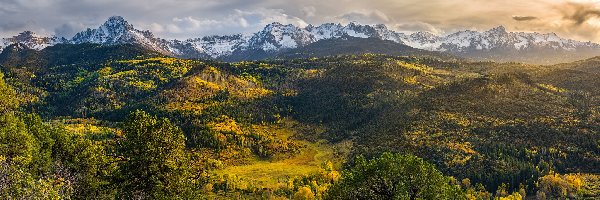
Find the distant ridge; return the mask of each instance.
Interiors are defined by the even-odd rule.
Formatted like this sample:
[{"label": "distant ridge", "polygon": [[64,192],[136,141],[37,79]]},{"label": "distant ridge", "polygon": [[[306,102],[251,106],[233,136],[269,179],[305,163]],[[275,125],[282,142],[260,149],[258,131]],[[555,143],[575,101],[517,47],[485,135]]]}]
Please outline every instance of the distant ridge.
[{"label": "distant ridge", "polygon": [[[20,43],[28,48],[38,50],[57,44],[64,43],[74,44],[91,43],[106,45],[129,44],[137,44],[151,50],[175,57],[232,60],[241,60],[259,58],[272,57],[294,49],[301,48],[322,40],[352,37],[357,38],[368,38],[389,41],[423,50],[442,52],[476,60],[549,64],[579,60],[600,55],[600,45],[592,42],[583,42],[562,38],[553,33],[538,33],[508,32],[505,27],[501,26],[482,32],[468,30],[456,32],[445,36],[440,36],[425,32],[418,32],[411,34],[402,33],[388,29],[384,24],[370,25],[364,25],[353,22],[346,25],[331,23],[327,23],[317,26],[310,25],[304,28],[297,27],[291,24],[287,25],[276,22],[266,25],[264,29],[254,34],[219,35],[188,39],[183,41],[162,39],[154,36],[152,32],[139,30],[119,16],[114,16],[95,29],[89,28],[77,34],[71,39],[52,37],[40,37],[29,31],[24,32],[15,37],[0,39],[0,49],[15,43]],[[321,52],[322,56],[327,52]]]},{"label": "distant ridge", "polygon": [[368,53],[373,54],[381,54],[393,56],[429,56],[453,60],[457,58],[442,52],[435,52],[418,49],[402,44],[387,40],[382,40],[374,38],[343,37],[343,38],[326,39],[315,42],[305,46],[289,50],[276,55],[276,58],[288,59],[332,56],[364,54]]}]

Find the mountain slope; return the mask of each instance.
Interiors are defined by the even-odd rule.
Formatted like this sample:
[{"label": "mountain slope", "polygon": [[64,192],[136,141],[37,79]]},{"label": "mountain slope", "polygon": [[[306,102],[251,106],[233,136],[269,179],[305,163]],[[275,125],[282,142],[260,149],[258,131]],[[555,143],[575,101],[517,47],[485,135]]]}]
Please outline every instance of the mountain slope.
[{"label": "mountain slope", "polygon": [[[509,32],[502,26],[482,32],[467,30],[440,36],[425,32],[417,32],[410,35],[392,30],[381,24],[375,25],[363,25],[353,22],[346,25],[327,23],[317,26],[310,25],[303,28],[292,25],[286,25],[276,22],[266,25],[264,29],[256,33],[250,34],[223,35],[209,36],[184,40],[168,40],[155,37],[150,31],[144,31],[136,29],[122,17],[113,16],[96,29],[88,29],[77,34],[70,40],[55,38],[40,37],[30,32],[24,32],[17,36],[0,40],[0,48],[16,43],[22,43],[25,47],[38,50],[60,43],[70,43],[74,44],[91,43],[106,45],[133,44],[168,55],[183,58],[218,59],[232,61],[261,59],[274,56],[293,49],[301,48],[318,41],[350,37],[375,39],[403,44],[418,49],[442,52],[482,61],[523,62],[541,64],[551,64],[574,61],[600,55],[600,45],[595,43],[578,41],[562,38],[553,33],[542,34],[538,33]],[[371,49],[380,48],[389,48],[385,43],[377,43],[384,46],[373,45]]]},{"label": "mountain slope", "polygon": [[[407,58],[361,57],[347,56],[335,59],[316,59],[322,62],[297,63],[314,66],[318,63],[327,67],[317,75],[298,81],[298,95],[292,98],[294,117],[304,123],[322,124],[330,128],[323,135],[333,141],[341,141],[352,138],[354,153],[358,155],[375,155],[388,151],[414,154],[428,159],[443,170],[461,179],[466,177],[474,182],[483,183],[488,189],[495,190],[499,182],[509,183],[514,188],[521,184],[533,185],[537,177],[549,169],[565,172],[580,172],[599,173],[595,166],[600,164],[597,146],[600,137],[597,133],[600,128],[597,124],[599,102],[594,82],[580,82],[570,85],[568,79],[547,81],[562,72],[555,69],[544,71],[539,68],[513,64],[457,62],[458,66],[452,67],[428,65]],[[526,68],[521,72],[515,73],[514,68]],[[478,72],[477,65],[485,70]],[[573,95],[591,93],[587,95]]]},{"label": "mountain slope", "polygon": [[423,42],[419,45],[424,49],[428,48],[435,51],[443,51],[478,60],[503,61],[511,61],[531,63],[546,64],[565,62],[571,62],[600,54],[600,45],[589,42],[582,42],[561,38],[552,33],[547,34],[515,32],[507,32],[505,28],[501,26],[484,32],[466,31],[457,32],[444,37],[433,38],[428,42]]},{"label": "mountain slope", "polygon": [[388,40],[382,40],[374,38],[343,37],[343,38],[326,39],[318,41],[302,47],[293,49],[278,54],[274,57],[281,58],[299,58],[322,57],[328,56],[349,55],[374,54],[381,54],[395,56],[433,56],[442,57],[450,59],[453,59],[452,56],[441,53],[428,51],[414,48]]},{"label": "mountain slope", "polygon": [[[317,144],[332,147],[331,154],[346,158],[356,155],[375,156],[388,151],[417,155],[434,164],[444,173],[459,179],[468,178],[471,185],[484,184],[487,190],[494,191],[503,183],[508,183],[507,190],[517,191],[522,183],[529,193],[535,193],[537,179],[553,171],[561,173],[598,173],[600,158],[597,145],[600,140],[598,84],[593,69],[598,66],[596,59],[560,66],[537,66],[511,63],[473,62],[435,57],[429,58],[405,56],[354,55],[286,60],[282,59],[233,63],[166,58],[139,45],[106,45],[86,44],[60,44],[37,51],[14,44],[0,55],[0,68],[9,84],[15,86],[18,95],[39,93],[37,102],[28,104],[24,109],[41,113],[46,118],[58,122],[96,119],[109,126],[119,123],[132,110],[141,109],[166,118],[183,129],[188,147],[200,161],[194,165],[211,174],[215,171],[242,176],[248,174],[278,180],[282,167],[289,171],[300,171],[299,165],[320,165],[323,156],[297,142],[301,139],[311,146]],[[423,51],[389,41],[372,38],[342,38],[322,40],[289,51],[305,49],[304,54],[331,52],[326,47],[334,47],[340,54],[370,51],[368,44],[386,45],[395,53]],[[304,157],[272,168],[261,166],[257,171],[227,169],[260,163],[275,162],[277,157],[290,155]],[[215,188],[210,192],[218,195],[244,191],[246,195],[253,191]],[[223,177],[209,175],[206,180],[215,185],[223,184]],[[116,131],[115,137],[87,135],[93,138],[121,139]],[[288,178],[281,176],[283,186],[287,188]],[[260,188],[265,183],[255,182]],[[582,77],[594,78],[575,80]]]},{"label": "mountain slope", "polygon": [[51,37],[42,37],[30,31],[24,31],[16,36],[9,38],[0,38],[0,54],[4,48],[12,44],[20,44],[27,48],[31,49],[40,50],[53,45],[67,42],[67,40],[63,38]]},{"label": "mountain slope", "polygon": [[[44,49],[40,51],[20,47],[22,44],[14,44],[6,48],[0,55],[0,70],[5,74],[9,81],[17,90],[20,97],[26,101],[26,108],[36,107],[38,103],[50,102],[55,105],[45,105],[43,110],[39,110],[40,114],[49,114],[59,112],[65,113],[74,111],[70,105],[76,103],[75,99],[79,96],[86,94],[83,86],[74,87],[74,83],[95,76],[87,73],[103,68],[108,61],[159,56],[163,55],[140,46],[128,44],[116,45],[87,44],[59,44]],[[72,90],[72,93],[65,92]]]},{"label": "mountain slope", "polygon": [[141,31],[136,29],[123,18],[118,16],[114,16],[109,18],[106,22],[96,29],[88,29],[75,35],[69,43],[78,44],[87,43],[107,45],[133,44],[142,46],[150,50],[161,52],[162,54],[175,55],[175,52],[169,49],[169,43],[156,37],[149,31]]}]

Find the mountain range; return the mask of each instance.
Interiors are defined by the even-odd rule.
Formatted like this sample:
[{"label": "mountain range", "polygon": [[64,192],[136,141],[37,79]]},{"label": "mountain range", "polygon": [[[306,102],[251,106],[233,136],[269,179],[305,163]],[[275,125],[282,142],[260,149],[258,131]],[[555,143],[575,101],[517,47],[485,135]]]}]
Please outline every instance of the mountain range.
[{"label": "mountain range", "polygon": [[[262,30],[253,34],[218,35],[187,39],[183,41],[157,38],[152,32],[138,30],[121,16],[113,16],[96,29],[88,29],[78,33],[71,39],[39,36],[29,30],[11,38],[0,39],[0,50],[9,45],[18,43],[27,48],[38,50],[58,44],[78,44],[89,43],[106,45],[133,44],[167,55],[182,58],[216,59],[230,61],[263,59],[276,57],[287,52],[299,49],[320,41],[340,39],[367,38],[393,42],[397,44],[428,51],[448,53],[457,56],[475,60],[509,62],[521,62],[541,64],[549,64],[579,60],[600,55],[600,44],[578,41],[562,38],[553,33],[540,33],[508,32],[505,27],[501,26],[482,32],[467,30],[441,36],[426,32],[419,32],[407,34],[391,30],[382,24],[374,25],[364,25],[353,22],[346,25],[332,23],[328,23],[317,26],[309,25],[303,28],[292,25],[286,25],[276,22],[269,24]],[[370,45],[363,42],[355,45]],[[322,52],[318,55],[328,55]]]}]

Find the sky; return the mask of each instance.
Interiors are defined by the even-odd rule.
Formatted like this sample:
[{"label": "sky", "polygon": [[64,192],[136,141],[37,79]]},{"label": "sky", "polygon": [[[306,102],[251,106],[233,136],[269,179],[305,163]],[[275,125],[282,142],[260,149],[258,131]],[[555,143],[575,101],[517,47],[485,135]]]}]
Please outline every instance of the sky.
[{"label": "sky", "polygon": [[87,28],[96,28],[111,16],[122,16],[138,29],[150,30],[158,37],[170,39],[185,39],[217,34],[251,33],[260,30],[267,24],[274,22],[304,26],[310,24],[317,25],[329,22],[345,24],[354,21],[364,24],[385,24],[391,29],[404,32],[426,31],[442,35],[465,29],[483,31],[501,25],[505,26],[509,31],[538,32],[554,32],[563,37],[585,41],[600,42],[600,0],[109,0],[108,0],[0,0],[0,37],[9,37],[26,30],[30,30],[42,35],[54,35],[70,38],[76,33]]}]

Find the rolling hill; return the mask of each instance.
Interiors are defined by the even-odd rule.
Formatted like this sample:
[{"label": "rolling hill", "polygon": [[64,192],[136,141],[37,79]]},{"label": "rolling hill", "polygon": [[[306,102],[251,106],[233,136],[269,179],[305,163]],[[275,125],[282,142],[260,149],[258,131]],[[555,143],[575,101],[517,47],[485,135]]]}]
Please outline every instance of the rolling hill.
[{"label": "rolling hill", "polygon": [[[528,197],[547,190],[537,184],[550,178],[572,177],[568,180],[587,180],[570,197],[598,197],[594,182],[600,163],[600,119],[596,59],[552,66],[469,61],[438,53],[421,50],[388,41],[360,38],[342,38],[320,41],[280,54],[277,60],[230,62],[173,58],[138,45],[60,44],[38,51],[12,45],[0,54],[0,69],[6,84],[16,92],[4,95],[21,102],[15,113],[37,113],[50,127],[42,130],[61,130],[48,136],[58,137],[66,134],[70,139],[61,139],[53,146],[47,171],[37,172],[31,169],[33,180],[51,180],[42,174],[52,174],[75,192],[90,187],[105,197],[115,193],[114,185],[120,171],[114,164],[126,162],[113,153],[123,139],[123,124],[133,110],[141,110],[165,120],[148,119],[148,123],[169,121],[185,138],[185,154],[190,160],[187,165],[193,173],[194,192],[216,198],[259,198],[269,195],[284,197],[295,194],[307,185],[313,185],[315,193],[322,195],[339,175],[338,171],[352,165],[352,158],[359,155],[372,159],[387,151],[415,155],[431,163],[445,175],[461,181],[461,192],[477,190],[484,194],[501,196],[499,190],[519,192],[521,188]],[[57,163],[67,163],[68,175],[53,171],[64,167]],[[92,198],[83,192],[71,194],[80,198]],[[1,122],[16,127],[29,127],[15,122]]]}]

